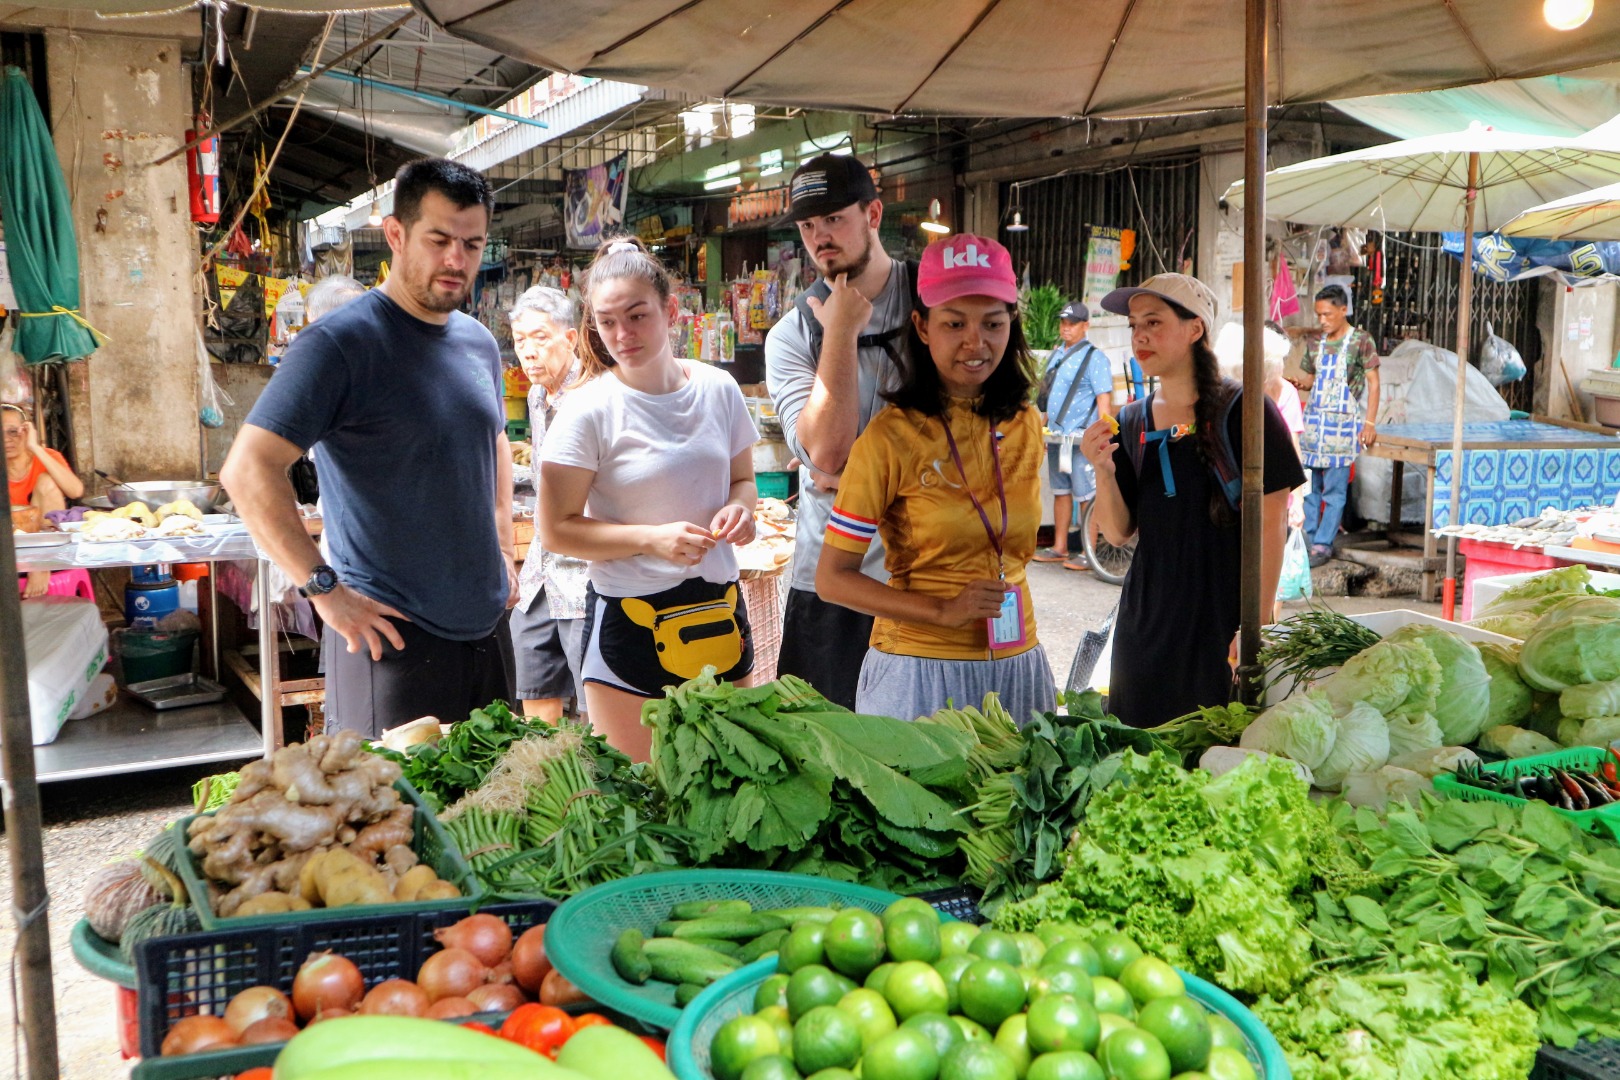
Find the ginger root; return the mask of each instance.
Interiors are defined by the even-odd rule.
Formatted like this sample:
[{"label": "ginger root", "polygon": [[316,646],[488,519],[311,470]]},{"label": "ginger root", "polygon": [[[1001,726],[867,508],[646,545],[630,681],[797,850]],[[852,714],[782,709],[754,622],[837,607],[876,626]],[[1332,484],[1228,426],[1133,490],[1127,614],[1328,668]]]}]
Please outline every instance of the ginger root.
[{"label": "ginger root", "polygon": [[420,894],[422,889],[439,880],[433,869],[425,864],[418,864],[401,876],[394,890],[395,901],[410,902],[421,898]]}]

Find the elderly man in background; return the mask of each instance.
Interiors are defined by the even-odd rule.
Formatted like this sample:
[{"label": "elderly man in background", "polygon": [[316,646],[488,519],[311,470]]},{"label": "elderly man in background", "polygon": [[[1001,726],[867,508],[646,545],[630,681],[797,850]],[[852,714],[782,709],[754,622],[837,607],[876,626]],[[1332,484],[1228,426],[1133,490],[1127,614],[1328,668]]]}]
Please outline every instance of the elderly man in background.
[{"label": "elderly man in background", "polygon": [[[545,551],[536,543],[532,544],[519,578],[519,600],[510,620],[518,698],[522,699],[525,714],[554,722],[562,717],[568,697],[585,707],[580,674],[585,642],[583,637],[588,565],[582,560]],[[536,286],[520,295],[509,315],[516,355],[531,383],[528,399],[532,445],[539,447],[564,395],[580,377],[575,302],[556,288]]]},{"label": "elderly man in background", "polygon": [[305,321],[306,325],[351,301],[359,298],[367,292],[367,287],[348,275],[331,275],[316,282],[305,297]]}]

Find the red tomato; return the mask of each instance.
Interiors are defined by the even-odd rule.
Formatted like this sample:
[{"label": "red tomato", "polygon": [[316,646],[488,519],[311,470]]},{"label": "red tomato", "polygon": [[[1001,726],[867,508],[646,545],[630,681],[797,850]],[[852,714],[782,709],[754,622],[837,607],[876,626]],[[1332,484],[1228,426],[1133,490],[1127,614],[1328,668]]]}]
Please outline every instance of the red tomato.
[{"label": "red tomato", "polygon": [[605,1017],[599,1014],[586,1012],[573,1017],[575,1032],[591,1026],[613,1026],[612,1022]]},{"label": "red tomato", "polygon": [[500,1037],[500,1032],[481,1022],[469,1022],[461,1025],[464,1029],[473,1030],[493,1036]]},{"label": "red tomato", "polygon": [[655,1052],[659,1059],[667,1064],[666,1055],[665,1044],[661,1041],[651,1036],[640,1036],[641,1040],[652,1050]]},{"label": "red tomato", "polygon": [[557,1007],[530,1003],[521,1006],[510,1014],[500,1029],[501,1036],[551,1058],[575,1031],[574,1019]]},{"label": "red tomato", "polygon": [[262,1066],[247,1070],[236,1075],[235,1080],[272,1080],[273,1073],[271,1068]]}]

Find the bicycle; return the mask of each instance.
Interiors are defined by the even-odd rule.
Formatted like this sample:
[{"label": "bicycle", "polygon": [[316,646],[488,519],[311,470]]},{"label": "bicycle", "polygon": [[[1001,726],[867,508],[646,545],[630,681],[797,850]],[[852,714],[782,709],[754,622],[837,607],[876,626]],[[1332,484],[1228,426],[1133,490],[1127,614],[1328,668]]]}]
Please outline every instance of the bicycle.
[{"label": "bicycle", "polygon": [[1134,536],[1123,546],[1115,546],[1102,536],[1100,530],[1093,527],[1091,518],[1095,510],[1095,499],[1086,504],[1078,525],[1085,554],[1091,566],[1092,572],[1098,579],[1110,584],[1118,585],[1122,584],[1133,560],[1137,542]]}]

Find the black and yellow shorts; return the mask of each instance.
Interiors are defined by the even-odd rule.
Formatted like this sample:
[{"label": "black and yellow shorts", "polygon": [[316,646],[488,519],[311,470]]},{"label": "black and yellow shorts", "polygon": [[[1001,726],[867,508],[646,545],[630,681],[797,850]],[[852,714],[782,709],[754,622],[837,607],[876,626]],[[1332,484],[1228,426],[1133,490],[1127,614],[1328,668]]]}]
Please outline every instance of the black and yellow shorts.
[{"label": "black and yellow shorts", "polygon": [[720,584],[694,577],[667,591],[643,597],[608,597],[588,588],[584,634],[586,645],[581,678],[644,697],[661,697],[665,687],[697,677],[705,667],[714,667],[722,680],[739,680],[753,669],[752,638],[742,594],[737,582]]}]

